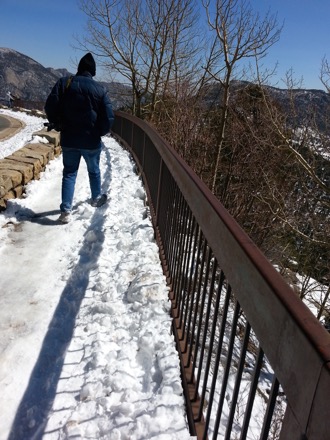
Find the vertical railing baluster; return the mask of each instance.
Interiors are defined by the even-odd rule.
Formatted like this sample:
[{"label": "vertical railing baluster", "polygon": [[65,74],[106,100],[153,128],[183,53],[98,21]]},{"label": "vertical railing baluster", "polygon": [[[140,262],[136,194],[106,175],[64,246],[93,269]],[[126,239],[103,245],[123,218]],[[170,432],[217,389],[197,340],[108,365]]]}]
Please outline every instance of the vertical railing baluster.
[{"label": "vertical railing baluster", "polygon": [[[197,272],[199,276],[198,279],[197,292],[195,303],[193,309],[193,317],[191,337],[192,338],[189,349],[189,353],[188,358],[193,359],[192,364],[194,365],[196,361],[197,352],[198,346],[197,340],[197,336],[195,335],[199,304],[203,285],[203,273],[206,255],[207,249],[207,244],[205,239],[203,236],[203,248],[202,259]],[[191,372],[191,376],[188,382],[193,383],[194,373],[194,366]],[[192,353],[194,349],[193,358]]]},{"label": "vertical railing baluster", "polygon": [[[183,270],[182,269],[183,274],[182,281],[179,287],[180,291],[184,292],[184,298],[185,302],[183,302],[180,312],[180,316],[179,325],[180,329],[182,326],[183,317],[185,310],[185,306],[187,303],[189,297],[189,293],[187,289],[188,279],[188,273],[190,273],[189,264],[191,264],[191,251],[193,244],[193,231],[194,219],[192,215],[191,211],[189,211],[188,216],[188,220],[186,232],[185,231],[187,245],[185,248],[185,253],[184,257]],[[185,334],[185,330],[183,327],[183,337]]]},{"label": "vertical railing baluster", "polygon": [[267,440],[268,438],[271,422],[275,407],[278,394],[279,387],[279,383],[277,379],[274,374],[272,385],[272,386],[269,397],[266,413],[264,419],[264,421],[261,434],[260,436],[260,440]]},{"label": "vertical railing baluster", "polygon": [[219,369],[220,362],[223,343],[226,327],[230,301],[231,295],[231,288],[228,284],[224,305],[222,311],[222,316],[218,344],[215,360],[215,363],[213,373],[212,382],[209,395],[209,400],[207,409],[207,413],[205,419],[205,428],[203,436],[203,440],[206,440],[208,437],[208,431],[214,399],[217,381],[217,373]]},{"label": "vertical railing baluster", "polygon": [[172,288],[175,294],[175,299],[174,308],[176,307],[177,299],[177,293],[174,289],[175,283],[175,267],[178,250],[177,242],[179,231],[178,233],[179,223],[180,206],[179,202],[180,194],[177,187],[176,187],[174,203],[173,208],[174,212],[173,221],[172,235],[171,252],[170,268],[171,274]]},{"label": "vertical railing baluster", "polygon": [[[210,286],[209,285],[208,303],[206,308],[206,312],[204,324],[203,334],[200,351],[200,355],[198,365],[196,379],[196,385],[195,394],[193,399],[196,400],[197,398],[197,394],[199,391],[199,385],[203,368],[204,354],[206,341],[209,329],[208,324],[210,317],[212,301],[212,297],[214,293],[215,275],[216,277],[217,264],[213,264]],[[208,263],[206,271],[206,274],[208,274],[212,255],[209,249],[209,254]],[[206,281],[204,285],[205,294],[206,296],[206,288],[207,284]],[[202,331],[201,325],[200,328]]]},{"label": "vertical railing baluster", "polygon": [[[198,317],[198,321],[196,337],[194,354],[192,363],[193,367],[192,370],[195,371],[198,359],[198,355],[202,356],[200,339],[203,325],[204,310],[207,291],[208,282],[207,281],[209,273],[210,268],[211,256],[211,251],[207,244],[207,242],[205,241],[207,257],[206,264],[205,272],[202,276],[201,293],[201,303],[198,305],[199,311],[197,314],[197,307],[196,310],[196,314]],[[198,384],[196,383],[196,387],[195,391],[194,400],[197,398],[198,388]]]},{"label": "vertical railing baluster", "polygon": [[213,438],[216,439],[219,428],[220,422],[222,415],[223,403],[224,403],[230,370],[232,357],[233,353],[234,343],[236,337],[238,317],[239,317],[240,305],[236,300],[236,302],[234,313],[231,324],[231,332],[228,344],[228,348],[226,360],[226,364],[223,375],[222,380],[221,391],[219,400],[218,405],[216,419],[214,427],[214,433]]},{"label": "vertical railing baluster", "polygon": [[239,390],[240,388],[245,361],[248,344],[249,340],[251,327],[249,323],[250,322],[246,322],[245,331],[241,349],[240,354],[238,367],[236,373],[236,377],[235,384],[230,405],[231,405],[230,411],[227,423],[225,438],[225,440],[231,440],[232,428],[233,422],[236,410],[237,410],[236,406],[239,394]]},{"label": "vertical railing baluster", "polygon": [[[184,352],[186,352],[188,348],[188,343],[190,339],[189,348],[189,354],[188,359],[190,359],[192,347],[193,339],[192,335],[193,333],[193,326],[194,318],[193,311],[195,307],[195,303],[194,303],[197,291],[196,292],[197,287],[199,270],[199,262],[203,241],[202,233],[199,228],[196,228],[196,239],[198,242],[195,258],[195,262],[193,279],[190,297],[190,300],[187,306],[187,321],[184,323],[184,327],[187,328],[187,332],[186,343],[184,348]],[[189,311],[188,309],[188,305],[189,305]]]},{"label": "vertical railing baluster", "polygon": [[[205,400],[206,393],[212,357],[214,355],[213,351],[216,331],[217,325],[217,319],[219,311],[220,305],[220,300],[222,293],[224,279],[224,275],[222,271],[221,272],[215,300],[215,304],[213,313],[214,315],[213,317],[209,343],[209,349],[206,363],[204,371],[204,379],[202,387],[201,397],[201,401],[204,402]],[[198,415],[198,420],[201,420],[202,416],[202,411],[203,409],[201,405]],[[212,373],[215,374],[217,373]]]},{"label": "vertical railing baluster", "polygon": [[176,293],[176,299],[175,308],[178,308],[178,303],[180,292],[177,291],[177,274],[179,270],[178,263],[181,259],[179,257],[182,251],[180,244],[182,237],[182,214],[184,207],[182,201],[182,195],[179,191],[177,201],[178,205],[177,210],[176,224],[175,245],[174,257],[172,273],[173,275],[172,277],[173,289]]},{"label": "vertical railing baluster", "polygon": [[161,158],[160,160],[159,173],[157,189],[157,196],[155,210],[155,224],[157,228],[159,221],[159,214],[161,202],[161,196],[160,198],[162,184],[163,176],[163,162]]},{"label": "vertical railing baluster", "polygon": [[173,183],[173,195],[171,209],[172,214],[170,217],[171,225],[170,229],[171,235],[170,234],[169,244],[168,263],[171,276],[171,280],[173,276],[174,252],[175,254],[175,241],[176,231],[177,223],[176,225],[177,205],[178,189],[175,183]]},{"label": "vertical railing baluster", "polygon": [[253,376],[251,382],[250,391],[246,407],[245,408],[244,419],[241,432],[240,440],[245,440],[247,435],[248,430],[254,402],[261,370],[264,355],[263,351],[260,346],[258,352],[256,359]]},{"label": "vertical railing baluster", "polygon": [[[197,225],[194,216],[191,229],[191,240],[192,250],[190,250],[190,254],[189,263],[190,265],[188,279],[186,301],[185,308],[185,312],[182,316],[183,322],[182,326],[184,335],[186,334],[186,330],[188,327],[187,322],[189,315],[191,318],[191,311],[190,302],[193,302],[193,296],[194,282],[195,278],[194,274],[196,271],[196,267],[197,253],[198,243],[199,229]],[[186,340],[186,345],[188,342],[188,337]]]},{"label": "vertical railing baluster", "polygon": [[[181,220],[182,224],[180,245],[181,251],[177,265],[178,269],[177,278],[176,290],[178,293],[178,309],[180,316],[181,314],[182,303],[184,302],[184,292],[182,288],[182,283],[185,276],[185,265],[187,254],[187,246],[186,246],[188,238],[187,219],[189,216],[189,210],[187,205],[184,201],[183,206],[183,211]],[[180,324],[181,327],[181,321]]]},{"label": "vertical railing baluster", "polygon": [[173,179],[169,172],[167,168],[166,169],[167,178],[164,184],[164,189],[166,192],[166,202],[167,200],[166,207],[164,204],[164,211],[162,215],[164,224],[164,247],[166,256],[167,266],[169,266],[169,262],[170,248],[169,246],[171,238],[171,230],[172,226],[173,216],[171,215],[173,210],[172,206],[173,202],[174,184]]}]

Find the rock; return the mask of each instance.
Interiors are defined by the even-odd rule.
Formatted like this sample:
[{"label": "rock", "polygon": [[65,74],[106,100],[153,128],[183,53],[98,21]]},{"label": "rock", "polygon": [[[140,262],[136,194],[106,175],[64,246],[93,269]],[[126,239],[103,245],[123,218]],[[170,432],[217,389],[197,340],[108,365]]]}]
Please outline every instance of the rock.
[{"label": "rock", "polygon": [[17,171],[21,172],[23,178],[23,182],[22,182],[24,185],[33,179],[33,165],[19,162],[12,160],[4,159],[0,161],[0,170],[5,169]]}]

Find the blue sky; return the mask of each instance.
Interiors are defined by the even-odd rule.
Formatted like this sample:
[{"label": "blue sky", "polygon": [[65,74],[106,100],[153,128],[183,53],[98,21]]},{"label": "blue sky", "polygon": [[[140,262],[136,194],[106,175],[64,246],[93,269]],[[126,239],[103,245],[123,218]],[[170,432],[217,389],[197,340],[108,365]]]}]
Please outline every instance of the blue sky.
[{"label": "blue sky", "polygon": [[[72,72],[76,72],[76,63],[83,54],[72,47],[76,44],[74,35],[84,34],[86,18],[79,8],[77,0],[0,0],[0,47],[8,47],[29,56],[46,67],[65,68]],[[319,79],[321,60],[325,55],[330,62],[330,0],[250,0],[253,7],[262,13],[270,8],[272,12],[277,13],[279,22],[284,24],[280,40],[270,51],[263,63],[271,68],[278,62],[278,76],[274,85],[284,88],[284,84],[280,79],[285,77],[285,72],[292,68],[295,78],[304,80],[304,87],[322,89],[322,85]]]}]

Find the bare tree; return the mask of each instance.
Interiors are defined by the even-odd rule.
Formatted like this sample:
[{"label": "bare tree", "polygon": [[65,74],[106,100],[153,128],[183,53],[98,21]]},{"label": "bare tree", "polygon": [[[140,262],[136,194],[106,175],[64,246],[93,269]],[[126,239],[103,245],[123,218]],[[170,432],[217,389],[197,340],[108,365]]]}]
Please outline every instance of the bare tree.
[{"label": "bare tree", "polygon": [[221,112],[218,126],[217,151],[213,174],[212,191],[215,192],[222,149],[225,139],[225,132],[228,114],[230,91],[230,83],[241,60],[264,56],[270,47],[278,41],[280,34],[276,16],[272,15],[268,13],[263,17],[253,11],[247,0],[217,0],[213,2],[210,0],[202,0],[207,13],[209,28],[214,35],[208,59],[206,63],[205,68],[212,79],[221,84],[222,92],[222,96],[220,104]]},{"label": "bare tree", "polygon": [[322,83],[326,89],[327,92],[330,93],[330,66],[328,61],[325,57],[324,59],[323,57],[321,65],[321,69],[320,78]]},{"label": "bare tree", "polygon": [[[287,76],[287,89],[290,105],[287,115],[270,97],[260,78],[258,62],[279,38],[281,29],[275,16],[268,13],[263,17],[253,11],[247,0],[203,0],[210,37],[204,39],[204,47],[199,37],[202,20],[198,22],[195,0],[81,0],[81,7],[88,18],[88,31],[82,44],[102,60],[105,67],[128,81],[132,92],[133,113],[141,117],[147,117],[193,168],[268,257],[285,270],[295,258],[298,266],[292,269],[306,275],[306,283],[312,277],[330,283],[328,264],[329,246],[329,163],[323,158],[330,141],[322,132],[310,129],[313,118],[306,119],[303,127],[296,124],[297,119],[292,74]],[[233,79],[239,78],[246,60],[256,61],[257,85],[236,88]],[[330,70],[327,61],[323,60],[321,78],[328,92],[330,83]],[[329,295],[328,290],[320,303],[320,310],[326,310]],[[201,50],[206,60],[201,68]]]},{"label": "bare tree", "polygon": [[88,18],[88,30],[81,45],[93,51],[103,62],[104,67],[128,81],[132,91],[133,113],[139,116],[143,115],[142,108],[151,118],[158,105],[170,91],[174,91],[176,82],[184,76],[188,77],[194,73],[194,65],[199,44],[194,42],[197,38],[194,27],[198,18],[195,12],[195,1],[184,0],[81,0],[81,8]]},{"label": "bare tree", "polygon": [[[325,129],[330,109],[323,108],[322,114],[317,113],[313,102],[304,107],[304,116],[296,104],[300,93],[291,71],[286,74],[286,89],[281,92],[286,95],[287,106],[282,111],[268,97],[267,90],[260,82],[259,86],[263,117],[267,120],[267,131],[272,134],[267,141],[268,155],[260,172],[260,180],[266,183],[265,191],[258,191],[258,199],[265,208],[265,212],[271,213],[273,242],[268,243],[268,249],[263,249],[284,272],[289,268],[299,275],[299,296],[316,308],[318,318],[329,316],[330,312],[327,302],[330,279],[329,263],[330,247],[329,239],[330,229],[329,219],[330,211],[330,164],[328,159],[330,152],[330,140]],[[260,130],[252,130],[251,134],[259,146],[264,142]],[[323,63],[322,79],[326,82],[327,63]],[[279,157],[278,161],[274,162],[274,157]],[[323,295],[323,300],[316,299]]]}]

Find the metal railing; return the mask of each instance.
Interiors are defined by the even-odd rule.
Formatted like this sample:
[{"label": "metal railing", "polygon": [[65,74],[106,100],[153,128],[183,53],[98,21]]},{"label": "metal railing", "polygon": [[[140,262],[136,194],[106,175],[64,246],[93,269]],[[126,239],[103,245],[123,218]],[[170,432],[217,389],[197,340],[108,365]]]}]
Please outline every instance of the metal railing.
[{"label": "metal railing", "polygon": [[330,440],[330,336],[219,202],[187,165],[147,122],[118,111],[113,129],[115,136],[132,154],[139,167],[146,189],[162,263],[171,291],[173,330],[179,354],[190,432],[199,439],[213,438],[230,439]]}]

